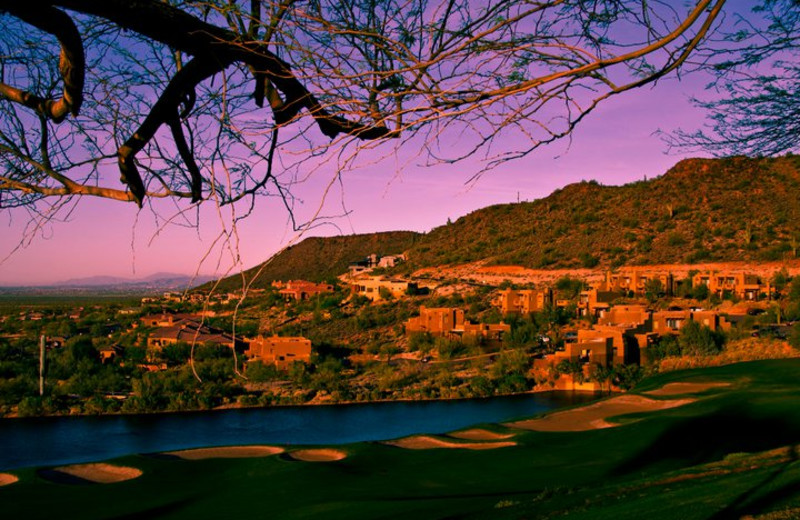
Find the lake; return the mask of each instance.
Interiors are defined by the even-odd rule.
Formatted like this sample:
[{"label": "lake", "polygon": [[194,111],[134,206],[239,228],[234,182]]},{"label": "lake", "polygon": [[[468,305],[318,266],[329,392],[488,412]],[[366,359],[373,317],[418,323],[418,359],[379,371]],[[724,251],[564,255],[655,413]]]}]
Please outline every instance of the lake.
[{"label": "lake", "polygon": [[435,401],[394,402],[343,405],[258,408],[163,414],[0,419],[0,470],[103,460],[133,453],[149,453],[198,447],[249,444],[281,444],[285,445],[342,444],[366,441],[381,441],[419,433],[443,433],[481,423],[495,423],[538,414],[566,406],[587,402],[598,398],[593,394],[565,392],[542,393],[482,399]]}]

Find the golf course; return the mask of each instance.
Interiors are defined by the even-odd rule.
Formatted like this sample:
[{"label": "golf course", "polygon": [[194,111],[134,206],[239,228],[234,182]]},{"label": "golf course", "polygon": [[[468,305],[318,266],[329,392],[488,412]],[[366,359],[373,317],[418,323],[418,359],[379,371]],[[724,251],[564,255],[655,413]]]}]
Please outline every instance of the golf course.
[{"label": "golf course", "polygon": [[458,432],[437,432],[389,441],[330,446],[241,446],[134,455],[88,464],[10,470],[0,474],[0,501],[3,518],[420,518],[555,518],[568,515],[570,519],[707,519],[740,518],[788,519],[800,517],[800,359],[783,359],[670,372],[647,378],[632,391],[540,417],[519,419],[509,423],[476,425]]}]

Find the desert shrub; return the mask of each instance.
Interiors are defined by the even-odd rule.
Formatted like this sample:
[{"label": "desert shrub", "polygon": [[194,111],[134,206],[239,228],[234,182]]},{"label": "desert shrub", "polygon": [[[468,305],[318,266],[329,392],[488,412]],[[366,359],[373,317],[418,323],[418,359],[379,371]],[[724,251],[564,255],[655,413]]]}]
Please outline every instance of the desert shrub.
[{"label": "desert shrub", "polygon": [[585,284],[582,280],[568,276],[565,276],[560,278],[556,281],[555,286],[558,291],[564,298],[571,299],[577,298],[581,291],[584,290]]},{"label": "desert shrub", "polygon": [[710,259],[712,256],[712,252],[706,249],[701,246],[697,248],[686,256],[685,259],[686,263],[692,264],[693,263],[698,263]]},{"label": "desert shrub", "polygon": [[579,259],[583,268],[591,268],[596,267],[599,263],[599,258],[590,254],[586,252],[584,252],[579,255]]},{"label": "desert shrub", "polygon": [[646,351],[648,360],[650,363],[654,363],[668,357],[675,357],[681,355],[681,348],[677,341],[677,337],[672,335],[666,335],[661,337],[660,337],[658,341],[648,347]]},{"label": "desert shrub", "polygon": [[721,335],[714,332],[707,326],[699,324],[694,321],[688,321],[681,329],[678,341],[682,354],[687,355],[712,355],[717,353],[721,350],[724,339]]},{"label": "desert shrub", "polygon": [[673,232],[668,235],[667,240],[667,244],[672,247],[677,247],[685,245],[686,241],[682,234],[678,232]]},{"label": "desert shrub", "polygon": [[630,390],[643,378],[643,371],[640,366],[631,364],[626,365],[619,365],[614,367],[613,382],[619,387],[624,390]]},{"label": "desert shrub", "polygon": [[427,352],[434,346],[434,337],[428,332],[416,332],[409,335],[408,348],[410,352],[418,351]]},{"label": "desert shrub", "polygon": [[249,381],[256,382],[267,382],[283,377],[274,365],[270,364],[265,364],[259,361],[252,361],[246,364],[246,374]]}]

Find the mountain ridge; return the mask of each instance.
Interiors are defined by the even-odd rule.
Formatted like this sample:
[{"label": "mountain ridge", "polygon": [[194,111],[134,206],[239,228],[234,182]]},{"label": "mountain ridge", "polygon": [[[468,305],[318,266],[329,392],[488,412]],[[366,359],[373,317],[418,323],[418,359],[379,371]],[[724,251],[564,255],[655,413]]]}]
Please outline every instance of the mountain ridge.
[{"label": "mountain ridge", "polygon": [[[316,282],[344,272],[348,264],[372,253],[387,254],[407,253],[408,260],[393,271],[405,275],[419,269],[484,261],[489,265],[517,265],[533,269],[614,268],[627,265],[686,264],[721,261],[773,261],[797,257],[800,242],[800,157],[791,155],[775,158],[730,157],[717,159],[694,158],[681,160],[662,175],[618,186],[605,186],[591,180],[570,184],[534,201],[494,205],[476,210],[426,233],[402,232],[411,234],[384,249],[368,247],[371,234],[345,237],[310,238],[272,259],[262,274],[264,286],[274,279],[305,278]],[[221,286],[235,288],[230,276]],[[261,266],[257,266],[244,274],[251,277]],[[315,271],[312,266],[325,266]]]}]

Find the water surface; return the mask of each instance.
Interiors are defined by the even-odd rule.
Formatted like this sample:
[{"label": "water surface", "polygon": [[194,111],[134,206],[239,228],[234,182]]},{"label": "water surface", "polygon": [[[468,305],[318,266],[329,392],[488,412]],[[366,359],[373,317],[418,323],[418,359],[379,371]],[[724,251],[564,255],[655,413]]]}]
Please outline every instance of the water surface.
[{"label": "water surface", "polygon": [[43,466],[102,460],[134,453],[148,453],[200,447],[248,444],[342,444],[365,441],[381,441],[419,433],[443,433],[481,423],[501,422],[534,415],[565,406],[582,403],[595,399],[592,394],[564,392],[544,393],[470,400],[395,402],[325,406],[283,407],[166,414],[0,419],[0,470],[34,466]]}]

